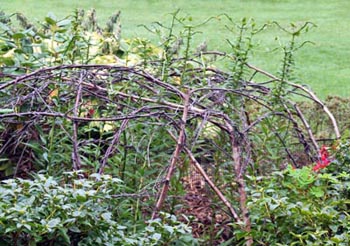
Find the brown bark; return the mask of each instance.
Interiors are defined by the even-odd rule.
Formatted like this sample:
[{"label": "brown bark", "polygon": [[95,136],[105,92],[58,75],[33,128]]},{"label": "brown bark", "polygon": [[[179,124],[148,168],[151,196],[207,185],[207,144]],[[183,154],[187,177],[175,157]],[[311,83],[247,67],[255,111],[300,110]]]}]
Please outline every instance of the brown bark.
[{"label": "brown bark", "polygon": [[156,218],[163,204],[165,198],[166,198],[168,190],[169,190],[170,182],[172,176],[175,169],[176,164],[179,160],[179,156],[183,148],[185,141],[185,130],[187,118],[188,113],[189,105],[190,92],[189,92],[185,94],[184,101],[184,108],[181,122],[179,135],[177,139],[177,142],[176,147],[173,154],[167,174],[164,181],[163,180],[164,184],[161,191],[160,192],[156,205],[152,214],[152,219]]},{"label": "brown bark", "polygon": [[[230,130],[229,132],[230,136],[231,146],[232,154],[231,152],[234,167],[235,177],[235,181],[238,186],[239,200],[241,212],[243,220],[243,229],[250,235],[251,229],[251,223],[249,215],[249,211],[246,205],[247,200],[247,196],[245,188],[244,173],[245,167],[244,169],[243,162],[241,156],[242,151],[240,146],[235,136],[234,128],[226,121],[226,125]],[[248,235],[246,238],[246,245],[249,246],[253,245],[253,240],[252,236]]]}]

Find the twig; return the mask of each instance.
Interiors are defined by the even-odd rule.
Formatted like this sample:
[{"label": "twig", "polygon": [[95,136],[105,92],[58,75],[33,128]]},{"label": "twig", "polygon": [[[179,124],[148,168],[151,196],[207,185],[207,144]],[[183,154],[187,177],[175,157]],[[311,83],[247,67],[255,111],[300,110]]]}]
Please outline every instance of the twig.
[{"label": "twig", "polygon": [[[99,174],[103,174],[105,166],[106,166],[109,156],[113,153],[116,148],[116,146],[119,142],[120,136],[121,134],[125,129],[130,119],[130,118],[123,120],[117,132],[114,134],[113,139],[110,144],[102,160],[99,168],[97,169],[99,170],[98,172]],[[143,110],[143,108],[140,108],[131,113],[130,116],[134,115]]]},{"label": "twig", "polygon": [[[242,171],[245,169],[241,166],[243,165],[241,157],[242,151],[241,153],[241,148],[239,143],[239,139],[237,139],[235,135],[237,134],[235,130],[229,122],[225,121],[226,126],[229,130],[229,134],[231,147],[231,157],[233,161],[235,176],[235,180],[238,186],[239,200],[241,212],[242,213],[244,230],[250,235],[251,229],[251,223],[249,215],[249,211],[246,204],[247,198],[245,183],[244,178],[244,174]],[[253,245],[253,239],[251,235],[246,237],[246,245],[249,246]]]},{"label": "twig", "polygon": [[315,139],[310,126],[306,120],[303,114],[296,103],[292,103],[292,104],[294,107],[298,116],[302,122],[304,126],[305,127],[311,141],[313,145],[316,150],[319,150],[319,146],[316,140]]},{"label": "twig", "polygon": [[[232,206],[227,199],[220,190],[209,177],[205,171],[198,162],[194,156],[192,152],[188,147],[184,146],[184,150],[190,159],[191,160],[191,164],[193,164],[197,170],[201,175],[207,183],[214,191],[218,196],[222,202],[226,205],[235,221],[236,222],[241,224],[241,220],[234,208]],[[169,135],[176,141],[176,137],[169,131],[168,130]]]},{"label": "twig", "polygon": [[[78,122],[73,120],[73,138],[72,136],[73,144],[73,149],[72,156],[73,166],[73,170],[80,170],[81,166],[81,162],[78,150]],[[78,115],[78,110],[81,98],[82,92],[82,84],[81,84],[83,77],[83,73],[80,74],[80,75],[77,92],[74,108],[73,113],[74,113],[74,117],[77,117]]]},{"label": "twig", "polygon": [[189,91],[185,94],[184,101],[184,108],[182,116],[182,120],[181,120],[179,136],[178,136],[176,145],[167,174],[165,178],[163,186],[158,198],[156,205],[152,214],[152,219],[156,218],[161,208],[168,191],[170,183],[171,178],[176,164],[179,160],[179,156],[184,146],[185,142],[185,130],[187,119],[188,112],[189,108],[189,100],[191,92]]},{"label": "twig", "polygon": [[[300,143],[302,144],[304,148],[304,152],[312,159],[313,159],[312,155],[310,153],[311,149],[309,144],[306,140],[304,135],[302,131],[299,127],[297,120],[294,117],[291,111],[285,103],[282,103],[284,108],[287,113],[289,117],[289,121],[292,123],[294,130],[296,133]],[[293,164],[295,165],[297,164],[294,159],[292,155],[289,156],[292,157]],[[316,153],[319,150],[317,144],[315,147]],[[309,135],[311,132],[311,138],[313,138],[311,130],[310,129]],[[294,103],[292,102],[288,102],[291,103],[294,107]],[[297,112],[297,114],[299,117],[300,119],[300,116]],[[285,148],[287,148],[286,145]]]},{"label": "twig", "polygon": [[[340,139],[341,137],[337,123],[332,113],[331,113],[326,105],[310,90],[301,85],[293,83],[288,81],[284,81],[284,82],[305,92],[310,95],[311,98],[322,107],[325,112],[329,117],[333,125],[333,126],[336,136],[337,139]],[[260,73],[277,81],[279,81],[281,80],[277,77],[263,70],[252,65],[247,63],[246,66],[257,71]]]},{"label": "twig", "polygon": [[229,210],[236,223],[241,223],[241,220],[234,208],[232,206],[220,190],[211,180],[204,170],[195,158],[192,152],[186,147],[184,147],[185,152],[186,152],[189,157],[191,161],[191,164],[193,164],[197,170],[201,175],[207,183],[213,190],[218,196],[220,199],[225,205]]},{"label": "twig", "polygon": [[120,121],[128,119],[132,119],[145,118],[151,117],[163,114],[163,112],[156,112],[145,114],[133,115],[129,115],[117,117],[108,117],[92,118],[76,116],[71,116],[63,113],[53,112],[44,112],[32,111],[30,112],[12,113],[4,114],[0,114],[0,119],[9,118],[30,116],[34,118],[36,118],[39,116],[45,117],[46,116],[56,118],[65,118],[72,121],[81,122],[99,122],[116,121]]},{"label": "twig", "polygon": [[268,112],[259,117],[253,122],[244,129],[243,130],[244,134],[246,132],[252,131],[250,130],[257,125],[262,121],[266,119],[271,116],[275,115],[282,116],[283,118],[284,114],[281,112],[277,112],[272,111]]}]

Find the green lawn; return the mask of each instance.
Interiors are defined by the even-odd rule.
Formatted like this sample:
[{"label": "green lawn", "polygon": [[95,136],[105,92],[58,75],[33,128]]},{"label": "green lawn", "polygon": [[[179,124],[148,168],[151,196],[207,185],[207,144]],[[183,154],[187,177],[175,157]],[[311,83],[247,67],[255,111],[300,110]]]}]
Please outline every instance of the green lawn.
[{"label": "green lawn", "polygon": [[[8,13],[21,12],[33,20],[41,20],[50,11],[62,18],[72,13],[75,8],[96,9],[101,22],[105,22],[108,17],[117,10],[122,10],[123,37],[139,36],[152,38],[151,34],[138,25],[143,24],[148,25],[155,21],[169,21],[169,14],[180,7],[182,15],[189,15],[193,17],[194,22],[200,22],[208,17],[226,13],[238,21],[243,17],[252,17],[260,25],[268,21],[277,21],[283,25],[287,25],[291,22],[311,21],[318,26],[300,38],[316,43],[312,45],[308,45],[297,53],[297,73],[302,83],[307,84],[320,96],[325,98],[328,94],[350,97],[350,53],[349,49],[350,43],[350,0],[344,0],[213,0],[180,0],[176,1],[166,0],[162,1],[158,0],[98,0],[62,0],[58,1],[44,0],[2,0],[0,7]],[[252,63],[273,73],[278,70],[278,62],[281,58],[281,53],[270,51],[279,46],[275,38],[282,34],[275,28],[271,28],[256,37],[261,44],[252,59]],[[206,40],[210,49],[228,50],[228,46],[225,40],[229,35],[224,26],[226,22],[222,21],[209,22],[196,38],[198,42]]]}]

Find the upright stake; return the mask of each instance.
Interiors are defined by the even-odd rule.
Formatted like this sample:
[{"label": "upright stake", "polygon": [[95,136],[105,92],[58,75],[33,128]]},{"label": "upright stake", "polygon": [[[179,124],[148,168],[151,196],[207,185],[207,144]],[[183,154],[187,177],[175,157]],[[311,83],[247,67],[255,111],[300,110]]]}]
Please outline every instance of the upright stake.
[{"label": "upright stake", "polygon": [[[235,181],[238,186],[239,200],[241,212],[243,218],[244,230],[249,234],[251,231],[251,223],[249,215],[249,211],[246,204],[247,200],[247,196],[245,188],[244,173],[245,168],[242,161],[241,155],[242,151],[239,144],[238,140],[235,136],[235,131],[231,125],[226,121],[226,125],[229,130],[231,144],[231,148],[232,154],[231,152],[234,167],[235,177]],[[253,246],[253,239],[250,235],[246,237],[246,246]]]},{"label": "upright stake", "polygon": [[179,159],[180,154],[183,149],[185,142],[185,129],[187,118],[189,107],[189,100],[191,92],[189,90],[184,96],[184,106],[182,118],[180,125],[180,130],[179,135],[177,139],[176,147],[172,156],[169,168],[166,176],[164,181],[162,182],[164,183],[162,189],[159,194],[157,203],[152,214],[152,219],[155,219],[157,216],[167,195],[169,188],[171,178],[175,169],[175,166]]},{"label": "upright stake", "polygon": [[[80,169],[81,167],[81,162],[78,150],[78,122],[74,120],[73,121],[73,150],[72,155],[73,169],[76,171]],[[84,75],[82,71],[80,74],[80,76],[77,91],[77,93],[75,103],[73,111],[74,117],[78,117],[78,110],[80,102],[82,95],[82,83]]]}]

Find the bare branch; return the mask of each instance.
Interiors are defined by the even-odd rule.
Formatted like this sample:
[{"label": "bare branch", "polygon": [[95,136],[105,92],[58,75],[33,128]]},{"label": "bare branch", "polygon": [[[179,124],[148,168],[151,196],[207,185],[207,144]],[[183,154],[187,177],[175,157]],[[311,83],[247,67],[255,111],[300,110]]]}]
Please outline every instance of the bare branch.
[{"label": "bare branch", "polygon": [[[130,119],[130,118],[123,120],[117,132],[114,134],[113,139],[109,145],[109,146],[102,160],[99,168],[97,169],[99,170],[98,172],[99,174],[103,174],[105,166],[106,166],[109,156],[113,153],[116,148],[117,144],[118,145],[121,133],[124,131]],[[131,116],[134,115],[143,110],[143,108],[141,108],[136,110],[130,114]]]},{"label": "bare branch", "polygon": [[[80,170],[81,166],[81,162],[79,153],[78,148],[78,123],[77,121],[73,121],[73,139],[72,137],[73,143],[72,161],[73,163],[73,170]],[[82,85],[81,83],[84,76],[82,71],[80,74],[80,75],[77,92],[75,103],[73,111],[74,115],[74,117],[77,117],[78,115],[79,106],[81,98],[82,92]]]},{"label": "bare branch", "polygon": [[[286,83],[305,92],[310,95],[311,98],[322,107],[325,112],[329,117],[333,125],[335,133],[337,139],[340,139],[341,135],[336,121],[332,113],[331,113],[326,105],[310,90],[301,85],[286,81],[283,81]],[[271,78],[277,81],[279,81],[281,80],[277,77],[265,71],[250,64],[246,64],[247,66],[248,67],[257,71],[262,74],[266,75],[266,76]]]},{"label": "bare branch", "polygon": [[241,220],[237,213],[230,203],[223,194],[220,190],[209,177],[201,166],[195,158],[192,152],[186,147],[184,147],[185,152],[186,152],[189,157],[191,161],[191,164],[194,165],[197,170],[208,184],[214,191],[229,210],[236,223],[241,223]]},{"label": "bare branch", "polygon": [[179,156],[184,146],[185,142],[185,129],[187,120],[189,105],[189,99],[191,94],[192,93],[188,91],[185,95],[184,102],[184,108],[182,116],[182,119],[180,127],[181,127],[178,138],[177,139],[176,147],[173,154],[170,165],[168,169],[167,175],[166,175],[162,189],[158,197],[158,200],[155,207],[152,215],[152,219],[156,218],[157,214],[161,207],[167,194],[169,187],[171,178],[175,168],[176,163],[179,161]]}]

